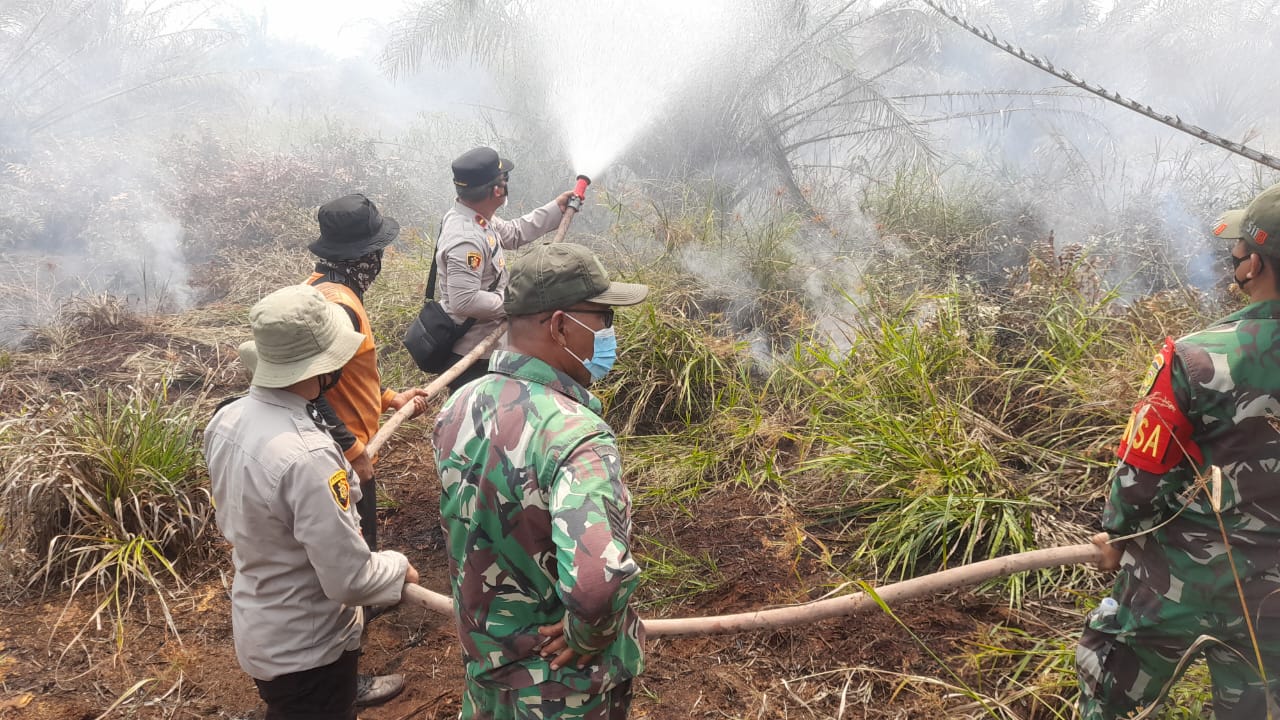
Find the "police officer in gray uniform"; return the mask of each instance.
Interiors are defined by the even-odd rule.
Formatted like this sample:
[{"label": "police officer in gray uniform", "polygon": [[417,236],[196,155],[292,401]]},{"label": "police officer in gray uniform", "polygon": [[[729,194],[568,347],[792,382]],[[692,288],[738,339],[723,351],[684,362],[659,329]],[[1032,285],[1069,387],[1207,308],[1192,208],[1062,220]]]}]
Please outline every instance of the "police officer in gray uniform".
[{"label": "police officer in gray uniform", "polygon": [[[490,147],[479,147],[464,153],[451,164],[457,195],[456,203],[444,216],[436,253],[439,272],[440,301],[444,310],[460,325],[473,317],[476,323],[453,345],[454,363],[496,329],[504,317],[503,304],[507,278],[505,250],[515,250],[557,229],[573,191],[566,191],[552,201],[513,221],[495,217],[496,211],[507,202],[509,173],[515,167]],[[487,355],[448,385],[453,390],[485,374],[489,368]]]},{"label": "police officer in gray uniform", "polygon": [[204,446],[219,530],[233,547],[232,621],[234,642],[240,666],[254,679],[267,706],[266,720],[354,720],[357,689],[357,659],[363,625],[362,605],[393,605],[399,602],[404,584],[418,582],[418,574],[404,555],[393,551],[371,552],[361,536],[356,505],[361,495],[351,467],[330,435],[317,424],[311,402],[336,383],[336,377],[366,338],[354,329],[344,310],[311,286],[299,285],[278,289],[249,311],[254,340],[241,347],[241,354],[255,366],[249,394],[218,409],[205,431]]}]

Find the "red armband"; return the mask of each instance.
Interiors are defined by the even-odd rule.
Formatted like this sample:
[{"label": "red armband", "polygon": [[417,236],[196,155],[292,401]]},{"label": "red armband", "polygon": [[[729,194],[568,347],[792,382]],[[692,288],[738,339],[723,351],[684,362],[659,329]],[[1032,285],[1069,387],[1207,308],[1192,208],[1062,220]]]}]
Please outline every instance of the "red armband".
[{"label": "red armband", "polygon": [[1175,344],[1172,338],[1166,338],[1165,344],[1153,361],[1145,381],[1147,395],[1135,405],[1117,452],[1121,461],[1141,470],[1162,474],[1177,466],[1184,458],[1189,457],[1198,463],[1203,461],[1201,450],[1191,438],[1192,424],[1179,407],[1172,387],[1172,363],[1175,351]]}]

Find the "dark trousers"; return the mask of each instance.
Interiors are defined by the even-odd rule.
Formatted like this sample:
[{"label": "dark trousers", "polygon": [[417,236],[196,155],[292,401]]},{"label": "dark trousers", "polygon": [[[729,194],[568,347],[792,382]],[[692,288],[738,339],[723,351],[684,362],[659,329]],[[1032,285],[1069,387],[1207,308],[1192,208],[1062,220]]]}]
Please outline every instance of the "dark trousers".
[{"label": "dark trousers", "polygon": [[[463,373],[448,384],[451,392],[455,392],[462,386],[473,380],[477,379],[488,373],[489,369],[489,358],[484,358],[478,360],[466,369]],[[450,364],[451,366],[462,360],[461,355],[455,353],[451,355]]]},{"label": "dark trousers", "polygon": [[255,680],[260,697],[267,705],[265,720],[355,720],[357,651],[348,651],[343,653],[337,661],[325,666],[284,675],[269,681]]},{"label": "dark trousers", "polygon": [[378,548],[377,535],[377,502],[376,481],[372,476],[367,479],[361,478],[360,488],[363,496],[357,503],[357,509],[359,514],[361,535],[372,552],[377,552]]}]

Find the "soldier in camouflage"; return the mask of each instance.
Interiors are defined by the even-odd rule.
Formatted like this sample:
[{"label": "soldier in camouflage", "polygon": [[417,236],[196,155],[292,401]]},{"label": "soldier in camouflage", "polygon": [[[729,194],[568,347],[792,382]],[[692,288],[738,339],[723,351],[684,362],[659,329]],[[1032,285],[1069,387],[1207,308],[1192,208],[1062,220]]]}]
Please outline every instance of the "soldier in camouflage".
[{"label": "soldier in camouflage", "polygon": [[1205,330],[1165,344],[1147,375],[1145,397],[1137,404],[1122,441],[1103,520],[1106,531],[1093,539],[1104,551],[1103,569],[1120,569],[1111,597],[1089,616],[1076,654],[1082,720],[1122,717],[1157,701],[1184,659],[1202,650],[1212,675],[1214,715],[1218,718],[1274,718],[1280,670],[1280,470],[1280,188],[1278,184],[1258,196],[1247,208],[1226,213],[1213,228],[1217,237],[1232,240],[1233,277],[1252,303]]},{"label": "soldier in camouflage", "polygon": [[632,679],[643,669],[643,627],[628,603],[641,571],[630,551],[630,496],[624,484],[615,436],[600,415],[602,405],[585,387],[608,372],[616,356],[612,307],[639,304],[649,292],[646,286],[611,282],[599,261],[584,247],[568,243],[540,244],[512,263],[504,308],[510,319],[507,348],[493,353],[490,373],[451,396],[439,414],[432,436],[441,484],[441,514],[450,560],[452,594],[467,675],[461,715],[464,720],[512,720],[555,719],[622,720],[629,711]]}]

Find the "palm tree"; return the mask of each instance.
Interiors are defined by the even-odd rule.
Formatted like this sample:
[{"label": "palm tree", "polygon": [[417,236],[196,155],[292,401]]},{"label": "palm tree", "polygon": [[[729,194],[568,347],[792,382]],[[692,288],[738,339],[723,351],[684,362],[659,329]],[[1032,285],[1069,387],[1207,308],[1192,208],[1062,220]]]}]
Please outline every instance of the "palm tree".
[{"label": "palm tree", "polygon": [[192,13],[193,3],[177,2],[139,7],[124,0],[8,0],[0,5],[0,72],[6,80],[0,87],[0,158],[28,144],[33,138],[48,133],[68,134],[103,131],[155,117],[186,112],[217,98],[209,92],[217,85],[214,74],[205,65],[210,51],[230,36],[226,32],[197,28],[190,19],[183,23],[181,13]]}]

